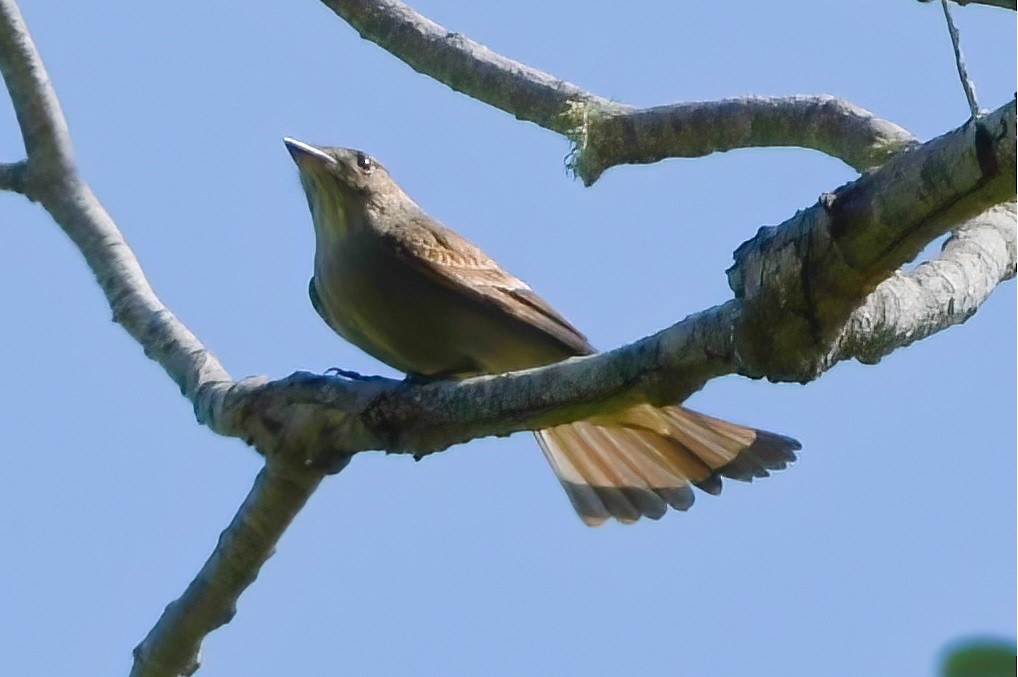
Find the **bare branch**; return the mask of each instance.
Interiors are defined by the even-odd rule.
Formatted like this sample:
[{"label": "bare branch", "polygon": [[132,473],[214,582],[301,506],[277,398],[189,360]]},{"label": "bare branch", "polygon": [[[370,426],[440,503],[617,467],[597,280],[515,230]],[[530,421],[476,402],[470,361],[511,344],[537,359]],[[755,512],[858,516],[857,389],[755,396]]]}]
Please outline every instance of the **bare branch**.
[{"label": "bare branch", "polygon": [[913,137],[906,131],[838,98],[824,97],[745,98],[638,110],[608,100],[548,74],[507,58],[470,39],[446,29],[397,0],[321,0],[366,39],[376,43],[415,70],[473,98],[568,137],[576,146],[571,166],[588,186],[608,167],[627,162],[653,162],[666,157],[694,157],[738,148],[768,146],[798,146],[822,151],[860,170],[883,162],[914,143]]},{"label": "bare branch", "polygon": [[735,347],[743,363],[742,374],[806,382],[831,366],[831,345],[852,313],[875,287],[905,263],[914,259],[927,243],[997,204],[1015,199],[1015,101],[1010,102],[996,111],[906,153],[821,199],[817,206],[800,213],[778,228],[765,228],[736,251],[736,265],[728,272],[736,298],[755,301],[746,306]]},{"label": "bare branch", "polygon": [[319,484],[322,477],[320,473],[297,471],[268,463],[259,474],[249,494],[229,526],[222,534],[215,550],[181,597],[167,606],[156,625],[134,651],[135,660],[131,677],[172,677],[192,674],[200,665],[199,649],[202,639],[215,629],[229,622],[236,613],[236,602],[245,589],[254,581],[260,568],[271,555],[279,538]]},{"label": "bare branch", "polygon": [[968,103],[972,118],[979,116],[979,109],[975,94],[975,88],[967,73],[961,50],[959,33],[953,20],[948,0],[941,0],[941,3],[952,44],[957,71]]},{"label": "bare branch", "polygon": [[25,179],[27,171],[27,162],[23,161],[12,163],[0,163],[0,190],[4,190],[22,194],[26,192]]},{"label": "bare branch", "polygon": [[28,158],[23,170],[11,169],[4,172],[10,182],[16,178],[27,197],[41,203],[81,251],[108,299],[114,317],[142,346],[149,357],[159,362],[188,398],[192,398],[199,385],[208,381],[229,380],[229,376],[212,353],[162,304],[148,283],[133,253],[109,215],[76,172],[67,126],[43,65],[14,0],[0,0],[0,66],[22,131]]},{"label": "bare branch", "polygon": [[586,185],[590,185],[607,169],[615,165],[653,163],[668,157],[698,157],[741,148],[783,146],[810,148],[840,159],[857,170],[880,165],[917,142],[903,129],[837,97],[822,96],[748,97],[710,102],[685,103],[602,115],[596,110],[583,111],[584,118],[571,166]]},{"label": "bare branch", "polygon": [[[359,451],[378,449],[423,455],[469,439],[557,425],[642,401],[659,403],[680,401],[713,378],[728,373],[798,382],[810,381],[840,360],[863,354],[853,326],[869,311],[855,311],[878,285],[919,252],[929,241],[1002,202],[1015,200],[1015,105],[1013,101],[986,117],[929,142],[830,194],[778,227],[766,228],[739,249],[730,276],[737,299],[690,317],[654,335],[613,351],[516,373],[418,387],[386,379],[355,381],[299,373],[275,383],[254,380],[233,384],[212,384],[201,392],[197,406],[200,419],[222,435],[251,434],[250,440],[271,457],[324,468]],[[900,316],[886,311],[881,325],[906,327],[924,319],[910,317],[905,306]],[[884,353],[913,341],[906,331],[896,337],[879,336]],[[1013,252],[994,259],[995,270],[1008,269]],[[944,266],[958,263],[954,247],[945,250]],[[974,307],[972,298],[942,299],[966,308]],[[928,334],[952,324],[948,320],[937,326],[924,322]],[[1007,276],[999,273],[989,288]]]},{"label": "bare branch", "polygon": [[737,321],[740,303],[733,301],[692,316],[661,332],[616,350],[523,371],[419,386],[384,378],[357,381],[300,372],[278,381],[251,379],[232,384],[212,384],[201,394],[199,410],[209,428],[234,437],[242,429],[252,436],[249,441],[270,454],[270,459],[328,470],[343,466],[351,454],[371,450],[414,454],[419,457],[477,437],[498,436],[570,422],[644,401],[671,402],[683,400],[712,378],[733,372],[738,368],[732,358],[732,327]]},{"label": "bare branch", "polygon": [[34,200],[32,185],[40,179],[69,178],[74,175],[73,155],[66,123],[44,67],[18,8],[14,0],[0,0],[0,69],[6,82],[28,155],[29,170],[27,179],[26,194]]},{"label": "bare branch", "polygon": [[993,208],[957,229],[945,244],[939,258],[922,264],[908,274],[896,273],[879,285],[862,306],[855,311],[837,340],[833,360],[853,358],[872,365],[897,348],[906,346],[956,324],[961,324],[971,317],[999,284],[1016,276],[1016,204],[1011,202]]},{"label": "bare branch", "polygon": [[569,111],[578,103],[588,102],[605,111],[627,109],[554,76],[507,58],[458,33],[451,32],[402,3],[394,0],[322,0],[326,5],[347,22],[364,38],[376,43],[418,72],[429,76],[457,91],[512,114],[519,119],[529,121],[556,132],[569,135],[576,126]]},{"label": "bare branch", "polygon": [[[0,166],[0,187],[20,192],[42,204],[80,249],[108,299],[115,319],[143,346],[146,355],[160,363],[190,400],[203,385],[230,379],[214,355],[162,304],[148,283],[134,255],[110,217],[75,170],[68,130],[56,97],[14,0],[0,0],[0,67],[9,90],[28,153],[28,161]],[[321,479],[322,473],[281,469],[267,466],[208,561],[180,599],[169,606],[163,616],[136,651],[135,675],[179,675],[197,668],[197,646],[203,636],[231,618],[236,599],[254,579],[281,534]]]}]

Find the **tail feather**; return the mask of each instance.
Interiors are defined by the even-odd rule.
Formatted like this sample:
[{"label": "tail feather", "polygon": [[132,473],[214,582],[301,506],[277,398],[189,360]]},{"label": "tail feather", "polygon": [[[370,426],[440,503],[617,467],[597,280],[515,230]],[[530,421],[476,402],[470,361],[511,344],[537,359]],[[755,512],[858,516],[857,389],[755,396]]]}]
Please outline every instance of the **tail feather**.
[{"label": "tail feather", "polygon": [[706,493],[715,496],[720,495],[723,487],[721,477],[716,473],[712,473],[707,479],[694,483],[695,486]]},{"label": "tail feather", "polygon": [[721,493],[721,476],[745,481],[768,476],[770,470],[783,469],[796,458],[794,451],[801,447],[794,439],[737,425],[675,406],[660,408],[642,405],[612,416],[577,422],[535,432],[540,446],[563,486],[574,508],[586,524],[595,527],[611,517],[628,524],[642,517],[659,520],[670,506],[677,510],[686,510],[694,503],[693,485],[710,494]]},{"label": "tail feather", "polygon": [[641,512],[627,496],[625,489],[637,489],[638,487],[626,483],[611,471],[611,467],[604,464],[599,456],[600,448],[589,446],[575,435],[575,429],[560,431],[560,440],[570,448],[589,448],[588,453],[575,455],[573,460],[583,477],[594,487],[598,497],[611,516],[623,523],[631,523],[640,518]]},{"label": "tail feather", "polygon": [[562,452],[566,444],[560,437],[563,426],[535,432],[535,436],[545,456],[562,485],[575,511],[588,526],[597,526],[612,516],[599,495],[597,486],[591,483],[571,461],[571,454]]},{"label": "tail feather", "polygon": [[641,474],[639,465],[631,462],[633,458],[628,455],[618,453],[615,440],[601,429],[591,425],[573,426],[570,431],[579,438],[579,443],[592,450],[596,463],[622,490],[631,506],[637,510],[633,521],[643,515],[656,519],[664,515],[668,507],[662,499],[649,488],[654,485]]},{"label": "tail feather", "polygon": [[[782,470],[797,459],[794,452],[802,446],[793,438],[765,431],[748,429],[725,421],[701,414],[697,414],[704,425],[718,434],[742,445],[740,453],[718,469],[719,475],[743,481],[751,481],[755,477],[769,477],[769,470]],[[747,437],[746,430],[754,434]]]},{"label": "tail feather", "polygon": [[[551,450],[568,449],[585,449],[585,454],[566,454],[568,464],[577,475],[564,478],[572,484],[585,484],[593,489],[597,498],[607,514],[603,518],[599,510],[595,515],[581,515],[587,522],[589,518],[602,521],[609,515],[624,523],[633,523],[643,514],[641,494],[645,492],[641,482],[628,472],[627,466],[610,456],[603,439],[584,426],[568,425],[549,430],[545,440]],[[562,454],[551,451],[551,458],[561,458]]]},{"label": "tail feather", "polygon": [[663,414],[670,424],[669,436],[685,448],[690,449],[708,468],[715,469],[732,461],[750,443],[754,431],[746,429],[749,433],[745,441],[719,432],[705,425],[705,421],[693,412],[675,407],[670,409],[663,410]]},{"label": "tail feather", "polygon": [[694,453],[671,437],[643,430],[617,427],[608,427],[609,434],[624,443],[619,447],[619,454],[645,454],[653,458],[667,470],[668,476],[682,481],[686,484],[699,482],[707,479],[712,473],[711,468]]},{"label": "tail feather", "polygon": [[[650,499],[658,509],[654,512],[645,512],[645,516],[656,519],[664,515],[669,505],[678,510],[685,510],[692,505],[694,497],[691,490],[681,474],[675,472],[668,462],[668,458],[653,444],[648,444],[637,433],[624,429],[603,428],[584,422],[583,426],[599,434],[604,441],[604,445],[610,449],[612,458],[628,465],[633,472],[637,474],[642,486],[647,487],[660,502]],[[631,453],[626,447],[634,447],[647,453]]]},{"label": "tail feather", "polygon": [[598,431],[614,451],[613,458],[622,459],[637,470],[644,482],[644,486],[648,488],[674,509],[684,511],[693,504],[695,497],[690,486],[688,460],[674,454],[668,439],[658,436],[651,436],[638,431],[616,427],[602,427],[584,422],[584,425]]},{"label": "tail feather", "polygon": [[799,448],[798,443],[783,436],[767,433],[762,434],[734,460],[718,469],[718,473],[726,477],[743,481],[750,481],[754,478],[763,478],[769,476],[769,471],[785,469],[796,458],[793,450]]}]

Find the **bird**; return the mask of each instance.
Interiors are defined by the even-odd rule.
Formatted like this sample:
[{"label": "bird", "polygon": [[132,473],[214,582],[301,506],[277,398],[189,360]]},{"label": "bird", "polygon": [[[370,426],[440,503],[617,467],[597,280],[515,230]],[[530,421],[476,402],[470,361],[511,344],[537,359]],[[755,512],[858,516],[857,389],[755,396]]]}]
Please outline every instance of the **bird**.
[{"label": "bird", "polygon": [[[377,159],[357,149],[313,145],[286,136],[283,141],[296,165],[312,218],[315,236],[314,267],[308,290],[314,309],[337,335],[417,382],[463,378],[526,369],[596,352],[585,336],[520,279],[503,269],[479,248],[427,214],[403,191]],[[616,412],[536,431],[537,442],[579,517],[589,527],[614,519],[626,525],[642,518],[659,519],[671,508],[683,512],[694,504],[694,487],[709,494],[720,494],[722,477],[746,481],[764,477],[796,460],[799,442],[789,437],[732,423],[681,407],[640,404]]]}]

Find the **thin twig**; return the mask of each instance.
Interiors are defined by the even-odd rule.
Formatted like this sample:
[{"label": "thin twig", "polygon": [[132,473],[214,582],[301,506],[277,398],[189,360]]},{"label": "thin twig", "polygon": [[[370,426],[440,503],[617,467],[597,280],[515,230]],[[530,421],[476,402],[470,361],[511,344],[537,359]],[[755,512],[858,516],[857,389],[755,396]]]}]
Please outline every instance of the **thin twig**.
[{"label": "thin twig", "polygon": [[5,190],[21,194],[25,194],[27,189],[26,185],[27,163],[25,160],[12,163],[0,163],[0,190]]},{"label": "thin twig", "polygon": [[[1014,0],[953,0],[962,7],[974,4],[1013,10],[1018,9],[1018,3]],[[926,3],[933,1],[931,0],[919,0],[919,2]]]},{"label": "thin twig", "polygon": [[972,119],[979,117],[979,109],[976,98],[974,85],[968,76],[960,46],[960,36],[953,19],[948,0],[941,0],[942,6],[953,47],[958,74],[967,99]]}]

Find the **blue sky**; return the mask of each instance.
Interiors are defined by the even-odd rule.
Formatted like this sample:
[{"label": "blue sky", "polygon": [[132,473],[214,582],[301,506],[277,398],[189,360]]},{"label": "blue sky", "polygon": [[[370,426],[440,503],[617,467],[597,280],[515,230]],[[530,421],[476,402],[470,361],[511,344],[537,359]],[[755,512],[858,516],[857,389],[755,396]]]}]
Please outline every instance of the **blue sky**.
[{"label": "blue sky", "polygon": [[[1015,284],[1007,283],[969,322],[894,354],[875,367],[844,363],[807,387],[727,378],[711,383],[688,404],[711,414],[793,435],[804,443],[798,464],[753,486],[729,482],[720,498],[701,495],[692,511],[629,527],[583,528],[529,435],[471,442],[424,461],[366,453],[313,497],[240,605],[237,618],[205,641],[203,675],[521,675],[617,675],[652,671],[696,675],[930,675],[945,644],[969,635],[1015,636]],[[471,239],[532,286],[604,349],[629,342],[730,297],[724,273],[734,249],[761,226],[779,223],[854,176],[843,164],[812,151],[764,149],[610,170],[590,190],[566,176],[564,139],[450,91],[366,42],[318,2],[49,3],[36,0],[22,6],[69,120],[81,169],[128,239],[161,299],[215,352],[234,377],[340,366],[368,373],[394,374],[329,332],[305,298],[313,247],[310,218],[282,137],[363,148],[376,156],[428,212]],[[16,195],[2,194],[0,363],[6,378],[0,409],[0,540],[0,674],[126,674],[131,650],[204,561],[262,464],[253,450],[201,428],[169,379],[116,324],[81,257],[41,209]],[[639,106],[755,94],[837,94],[926,138],[959,126],[967,115],[939,5],[908,2],[644,3],[566,2],[466,3],[431,0],[414,5],[431,18],[511,56],[608,97]],[[982,107],[997,108],[1015,92],[1014,15],[973,5],[955,12]],[[0,105],[0,159],[14,161],[24,154],[8,104]]]}]

